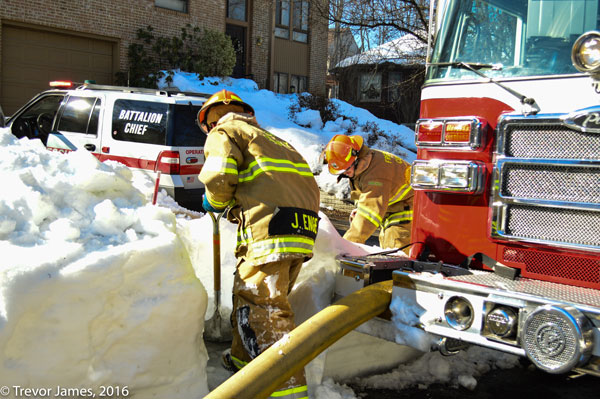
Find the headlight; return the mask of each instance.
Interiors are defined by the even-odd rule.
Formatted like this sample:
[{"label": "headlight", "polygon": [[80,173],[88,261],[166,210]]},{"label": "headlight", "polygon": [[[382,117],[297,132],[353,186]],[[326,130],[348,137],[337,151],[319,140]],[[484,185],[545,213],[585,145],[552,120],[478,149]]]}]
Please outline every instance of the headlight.
[{"label": "headlight", "polygon": [[424,164],[420,164],[414,163],[412,169],[412,184],[415,185],[429,187],[434,187],[438,186],[439,176],[439,165]]},{"label": "headlight", "polygon": [[411,184],[414,190],[422,190],[473,194],[482,192],[483,187],[485,166],[479,162],[444,160],[440,160],[426,161],[418,160],[413,162],[412,169]]},{"label": "headlight", "polygon": [[440,185],[453,188],[459,188],[464,189],[469,186],[470,172],[470,166],[467,164],[450,164],[445,167],[440,169]]},{"label": "headlight", "polygon": [[573,64],[579,71],[592,74],[596,74],[600,72],[600,32],[595,31],[591,31],[583,34],[577,39],[573,46],[571,55]]}]

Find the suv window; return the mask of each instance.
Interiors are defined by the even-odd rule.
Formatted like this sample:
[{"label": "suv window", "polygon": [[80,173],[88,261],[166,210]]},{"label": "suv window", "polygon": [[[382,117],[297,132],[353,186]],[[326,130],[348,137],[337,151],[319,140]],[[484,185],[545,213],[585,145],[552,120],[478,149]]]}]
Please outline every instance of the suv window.
[{"label": "suv window", "polygon": [[92,134],[97,135],[98,123],[101,101],[99,98],[91,97],[82,97],[70,96],[61,111],[57,127],[59,131],[80,133],[85,134]]},{"label": "suv window", "polygon": [[169,105],[165,103],[161,103],[135,100],[123,100],[115,100],[112,118],[112,135],[114,139],[118,140],[142,143],[165,145],[166,141],[167,120]]},{"label": "suv window", "polygon": [[206,134],[204,134],[196,123],[198,113],[201,108],[201,105],[183,104],[176,104],[173,109],[172,118],[173,127],[170,132],[167,138],[167,144],[171,146],[204,146],[206,139]]},{"label": "suv window", "polygon": [[45,142],[45,139],[50,130],[52,122],[60,105],[64,98],[64,94],[51,94],[40,98],[15,119],[12,125],[12,132],[17,138],[27,137],[31,139],[38,138]]}]

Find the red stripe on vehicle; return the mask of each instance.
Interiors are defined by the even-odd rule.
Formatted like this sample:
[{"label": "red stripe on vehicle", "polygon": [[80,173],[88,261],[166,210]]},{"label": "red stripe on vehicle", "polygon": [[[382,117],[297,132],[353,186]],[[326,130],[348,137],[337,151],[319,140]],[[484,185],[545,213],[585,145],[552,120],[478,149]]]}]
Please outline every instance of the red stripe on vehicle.
[{"label": "red stripe on vehicle", "polygon": [[[107,160],[111,160],[116,161],[123,164],[128,167],[132,168],[141,169],[152,171],[155,169],[156,161],[130,157],[110,155],[95,153],[93,154],[102,162]],[[180,175],[195,175],[199,174],[203,166],[199,164],[193,165],[180,165]]]}]

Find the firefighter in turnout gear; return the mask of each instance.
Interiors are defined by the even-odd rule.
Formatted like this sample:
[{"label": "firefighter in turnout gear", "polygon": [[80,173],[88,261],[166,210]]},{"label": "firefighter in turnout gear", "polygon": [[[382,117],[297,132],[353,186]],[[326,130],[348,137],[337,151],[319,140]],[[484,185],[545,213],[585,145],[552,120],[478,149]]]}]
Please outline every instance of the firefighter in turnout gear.
[{"label": "firefighter in turnout gear", "polygon": [[[239,369],[256,357],[294,328],[294,316],[288,297],[303,263],[311,257],[318,228],[320,195],[316,181],[306,161],[290,144],[261,128],[254,117],[254,110],[234,93],[222,90],[209,98],[198,114],[198,123],[208,135],[205,146],[206,160],[199,177],[206,189],[203,205],[207,211],[222,212],[228,207],[227,219],[238,224],[236,254],[238,260],[233,289],[233,338],[231,352],[224,357],[225,364]],[[272,396],[279,398],[308,398],[305,376],[303,370],[292,377]]]},{"label": "firefighter in turnout gear", "polygon": [[355,200],[357,208],[351,212],[351,225],[343,237],[351,242],[363,243],[379,228],[379,243],[382,248],[400,248],[409,244],[411,235],[413,191],[410,185],[410,165],[395,155],[382,151],[370,149],[363,143],[363,138],[359,136],[336,135],[330,141],[323,152],[330,174],[339,175],[339,179],[345,177],[349,178],[351,189],[351,199]]}]

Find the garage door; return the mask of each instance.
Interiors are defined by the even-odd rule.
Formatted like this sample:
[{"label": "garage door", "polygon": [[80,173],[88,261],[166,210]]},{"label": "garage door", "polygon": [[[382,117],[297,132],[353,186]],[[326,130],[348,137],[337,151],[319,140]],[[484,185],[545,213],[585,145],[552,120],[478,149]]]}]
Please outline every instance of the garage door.
[{"label": "garage door", "polygon": [[0,103],[6,115],[10,115],[37,93],[49,88],[48,83],[53,80],[67,80],[82,82],[87,79],[95,80],[99,84],[111,84],[113,81],[116,52],[116,42],[68,34],[35,29],[28,27],[2,25],[2,48],[1,55],[2,59],[0,89]]}]

